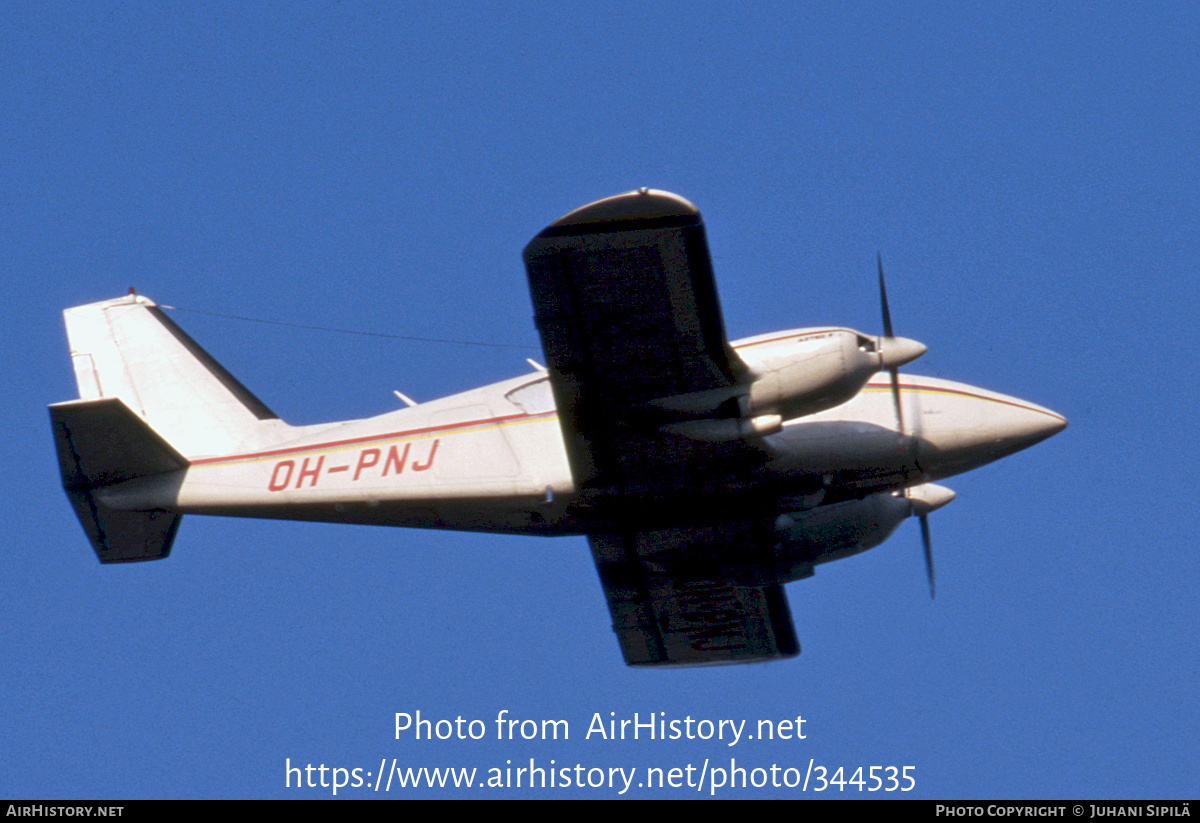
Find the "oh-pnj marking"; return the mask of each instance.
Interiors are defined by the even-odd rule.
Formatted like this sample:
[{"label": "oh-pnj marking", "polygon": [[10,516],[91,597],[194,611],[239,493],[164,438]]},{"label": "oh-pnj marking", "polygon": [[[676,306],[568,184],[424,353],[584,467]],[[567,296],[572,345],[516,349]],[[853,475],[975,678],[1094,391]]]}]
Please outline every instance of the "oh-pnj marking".
[{"label": "oh-pnj marking", "polygon": [[357,481],[365,474],[372,477],[384,477],[403,474],[406,468],[414,472],[425,472],[433,466],[440,439],[433,439],[423,460],[418,454],[413,454],[413,444],[393,445],[388,448],[385,456],[382,448],[368,448],[359,450],[355,464],[340,464],[325,466],[325,455],[304,458],[298,467],[295,459],[279,460],[274,466],[268,485],[268,490],[275,491],[316,487],[323,475],[353,471],[351,481]]}]

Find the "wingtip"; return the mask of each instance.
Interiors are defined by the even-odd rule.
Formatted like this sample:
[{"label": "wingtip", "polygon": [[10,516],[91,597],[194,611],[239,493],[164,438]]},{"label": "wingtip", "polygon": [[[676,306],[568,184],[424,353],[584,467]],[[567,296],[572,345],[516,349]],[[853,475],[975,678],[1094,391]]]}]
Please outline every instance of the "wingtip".
[{"label": "wingtip", "polygon": [[637,190],[597,200],[572,211],[550,224],[542,235],[609,227],[614,228],[626,228],[623,224],[632,222],[657,221],[672,222],[683,220],[699,220],[699,211],[693,204],[678,195],[668,192],[644,187]]}]

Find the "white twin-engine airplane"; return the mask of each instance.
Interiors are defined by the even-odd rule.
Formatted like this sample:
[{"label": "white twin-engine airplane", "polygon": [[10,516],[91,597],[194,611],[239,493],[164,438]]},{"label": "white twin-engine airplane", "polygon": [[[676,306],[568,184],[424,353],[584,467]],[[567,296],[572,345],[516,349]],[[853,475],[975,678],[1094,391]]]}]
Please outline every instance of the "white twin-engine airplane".
[{"label": "white twin-engine airplane", "polygon": [[65,490],[102,564],[166,558],[184,513],[544,535],[587,535],[624,657],[629,665],[737,663],[793,656],[800,651],[782,584],[812,575],[814,566],[880,545],[908,515],[920,516],[931,590],[933,582],[926,515],[955,496],[933,481],[984,465],[1049,437],[1067,425],[1064,417],[1025,401],[950,381],[898,374],[897,369],[926,351],[921,343],[893,336],[880,267],[883,337],[837,328],[794,330],[727,342],[701,217],[693,205],[672,193],[643,189],[586,205],[551,224],[526,247],[524,257],[547,368],[489,386],[363,420],[297,427],[284,423],[147,299],[134,295],[66,310],[65,319],[80,399],[49,407]]}]

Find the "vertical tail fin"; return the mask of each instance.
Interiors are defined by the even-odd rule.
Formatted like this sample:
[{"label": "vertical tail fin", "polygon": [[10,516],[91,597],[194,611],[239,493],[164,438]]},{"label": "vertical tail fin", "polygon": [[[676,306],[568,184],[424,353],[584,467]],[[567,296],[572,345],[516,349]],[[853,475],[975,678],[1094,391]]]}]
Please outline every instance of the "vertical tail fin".
[{"label": "vertical tail fin", "polygon": [[63,312],[81,400],[118,397],[182,454],[191,457],[229,453],[239,446],[278,438],[279,428],[286,428],[278,417],[167,317],[157,305],[145,297],[132,295],[69,309]]},{"label": "vertical tail fin", "polygon": [[163,558],[168,554],[182,515],[147,504],[147,509],[115,508],[106,504],[104,490],[117,484],[136,483],[142,478],[158,478],[157,483],[181,482],[189,458],[230,453],[240,447],[253,447],[287,438],[291,429],[177,326],[150,299],[132,294],[121,298],[67,309],[64,315],[80,400],[52,405],[50,413],[65,490],[101,562],[123,562]]}]

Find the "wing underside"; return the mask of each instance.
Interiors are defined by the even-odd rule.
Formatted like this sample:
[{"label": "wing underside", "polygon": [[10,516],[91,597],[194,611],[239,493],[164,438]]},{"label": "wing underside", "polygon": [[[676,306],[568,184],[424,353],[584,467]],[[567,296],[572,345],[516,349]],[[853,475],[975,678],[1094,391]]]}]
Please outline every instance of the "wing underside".
[{"label": "wing underside", "polygon": [[535,312],[574,476],[579,487],[643,492],[648,484],[670,485],[671,478],[709,476],[743,449],[740,444],[701,443],[665,431],[666,418],[656,410],[666,398],[705,398],[692,413],[707,418],[735,418],[745,367],[726,341],[703,225],[693,205],[673,195],[644,190],[595,202],[555,222],[526,246],[525,257]]},{"label": "wing underside", "polygon": [[756,521],[728,510],[763,455],[760,444],[737,433],[749,373],[726,339],[702,222],[695,206],[674,195],[645,189],[592,203],[554,222],[528,245],[524,253],[536,318],[574,479],[596,529],[588,536],[623,654],[630,665],[700,665],[757,661],[795,655],[798,649],[783,589],[763,568],[771,569],[771,535],[757,533]]},{"label": "wing underside", "polygon": [[721,561],[729,556],[731,535],[704,530],[669,530],[639,533],[590,535],[589,540],[624,658],[628,665],[706,665],[763,661],[795,655],[800,652],[783,587],[778,584],[738,580],[736,569],[745,563],[728,564]]}]

